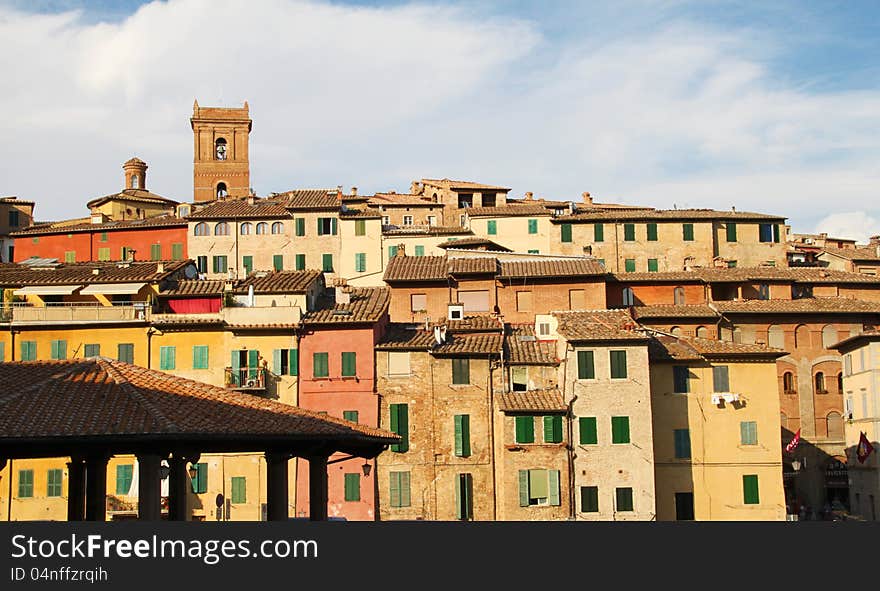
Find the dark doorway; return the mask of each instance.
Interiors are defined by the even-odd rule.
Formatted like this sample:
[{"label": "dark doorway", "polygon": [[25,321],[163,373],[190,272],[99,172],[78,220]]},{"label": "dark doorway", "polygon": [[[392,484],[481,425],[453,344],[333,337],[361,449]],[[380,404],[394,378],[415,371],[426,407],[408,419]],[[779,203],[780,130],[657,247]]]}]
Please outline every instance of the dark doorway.
[{"label": "dark doorway", "polygon": [[676,521],[689,521],[694,520],[694,500],[692,492],[681,492],[675,494]]}]

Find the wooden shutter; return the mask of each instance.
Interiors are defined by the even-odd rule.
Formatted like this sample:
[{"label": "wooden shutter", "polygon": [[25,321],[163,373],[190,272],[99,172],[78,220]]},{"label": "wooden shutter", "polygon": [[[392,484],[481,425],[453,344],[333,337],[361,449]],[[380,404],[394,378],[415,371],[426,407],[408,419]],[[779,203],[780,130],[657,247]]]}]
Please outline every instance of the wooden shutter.
[{"label": "wooden shutter", "polygon": [[627,372],[626,351],[610,351],[611,378],[621,379],[627,377]]},{"label": "wooden shutter", "polygon": [[635,272],[636,268],[635,263],[635,259],[625,259],[625,271],[628,272]]},{"label": "wooden shutter", "polygon": [[726,227],[726,236],[727,242],[737,242],[737,230],[736,223],[732,222],[727,222]]},{"label": "wooden shutter", "polygon": [[328,353],[322,352],[313,353],[313,376],[317,378],[320,377],[329,377],[329,369],[328,362],[329,364]]},{"label": "wooden shutter", "polygon": [[694,227],[692,223],[684,223],[682,227],[683,235],[683,241],[694,241]]},{"label": "wooden shutter", "polygon": [[343,419],[356,423],[358,423],[359,416],[359,412],[355,410],[348,410],[343,412]]},{"label": "wooden shutter", "polygon": [[282,354],[283,350],[279,349],[273,349],[273,359],[272,372],[276,375],[282,375],[283,370],[282,367]]},{"label": "wooden shutter", "polygon": [[152,244],[151,247],[151,260],[157,261],[161,259],[161,244]]},{"label": "wooden shutter", "polygon": [[624,241],[635,241],[635,225],[631,223],[626,223],[628,224],[624,224]]},{"label": "wooden shutter", "polygon": [[322,271],[327,272],[333,272],[333,258],[332,254],[322,254]]},{"label": "wooden shutter", "polygon": [[341,376],[348,377],[352,377],[356,376],[356,352],[342,352],[341,356],[342,372]]},{"label": "wooden shutter", "polygon": [[324,235],[323,226],[323,220],[326,218],[319,218],[321,217],[317,218],[317,235],[320,236]]},{"label": "wooden shutter", "polygon": [[172,243],[172,260],[178,261],[183,259],[183,243]]},{"label": "wooden shutter", "polygon": [[612,417],[612,443],[630,443],[629,421],[629,417]]},{"label": "wooden shutter", "polygon": [[556,421],[559,420],[559,435],[561,438],[561,416],[547,415],[543,416],[544,442],[547,443],[557,443],[562,440],[557,438],[557,432]]},{"label": "wooden shutter", "polygon": [[597,444],[597,421],[596,417],[579,417],[579,440],[581,444]]},{"label": "wooden shutter", "polygon": [[528,220],[528,230],[529,234],[537,234],[538,230],[538,220],[536,219],[532,219]]},{"label": "wooden shutter", "polygon": [[331,235],[336,235],[337,233],[337,222],[338,222],[337,218],[331,218]]},{"label": "wooden shutter", "polygon": [[289,375],[294,376],[298,375],[298,349],[287,349],[288,359],[288,371]]},{"label": "wooden shutter", "polygon": [[657,223],[647,223],[647,241],[658,241],[658,228]]},{"label": "wooden shutter", "polygon": [[561,506],[560,483],[560,471],[556,470],[547,470],[548,482],[548,501],[551,506]]},{"label": "wooden shutter", "polygon": [[529,506],[530,502],[529,485],[529,470],[519,470],[518,474],[519,492],[519,496],[520,506],[523,507]]},{"label": "wooden shutter", "polygon": [[305,268],[305,254],[296,254],[296,270],[304,270]]},{"label": "wooden shutter", "polygon": [[572,242],[572,225],[568,223],[565,223],[560,225],[561,238],[561,242],[568,242],[568,243]]},{"label": "wooden shutter", "polygon": [[759,504],[758,475],[743,475],[743,484],[744,504]]},{"label": "wooden shutter", "polygon": [[494,220],[488,220],[487,223],[487,234],[492,235],[496,235],[497,233],[497,222]]},{"label": "wooden shutter", "polygon": [[516,438],[516,443],[534,443],[534,417],[530,415],[515,417]]},{"label": "wooden shutter", "polygon": [[714,392],[729,392],[729,383],[728,366],[713,366],[713,380]]},{"label": "wooden shutter", "polygon": [[361,236],[365,235],[365,220],[355,220],[355,236]]},{"label": "wooden shutter", "polygon": [[296,236],[305,236],[305,218],[296,218],[295,222],[295,226],[296,230],[295,229]]},{"label": "wooden shutter", "polygon": [[410,490],[410,472],[400,472],[400,507],[408,507],[411,505]]},{"label": "wooden shutter", "polygon": [[604,242],[604,223],[594,223],[594,242]]},{"label": "wooden shutter", "polygon": [[461,457],[466,457],[471,456],[469,426],[469,415],[454,415],[455,446],[455,455]]},{"label": "wooden shutter", "polygon": [[595,379],[594,356],[594,351],[577,351],[578,367],[578,379]]},{"label": "wooden shutter", "polygon": [[657,272],[659,267],[658,266],[658,260],[656,259],[648,259],[648,265],[647,263],[648,271],[651,272]]},{"label": "wooden shutter", "polygon": [[275,254],[273,257],[273,267],[275,271],[279,271],[283,270],[283,255],[279,254]]},{"label": "wooden shutter", "polygon": [[390,484],[389,488],[390,504],[391,507],[400,507],[400,476],[401,472],[390,472]]},{"label": "wooden shutter", "polygon": [[353,502],[354,501],[360,501],[360,474],[354,473],[348,473],[344,475],[344,497],[345,501]]},{"label": "wooden shutter", "polygon": [[231,353],[231,364],[230,364],[232,376],[232,381],[233,385],[239,386],[241,385],[240,372],[240,350],[233,350]]},{"label": "wooden shutter", "polygon": [[452,383],[456,385],[466,385],[470,383],[469,378],[469,358],[454,358],[452,361]]},{"label": "wooden shutter", "polygon": [[405,453],[408,449],[408,404],[390,404],[390,430],[395,433],[401,436],[401,443],[391,445],[391,450],[400,453]]},{"label": "wooden shutter", "polygon": [[248,351],[248,379],[250,380],[257,379],[259,352],[253,349]]}]

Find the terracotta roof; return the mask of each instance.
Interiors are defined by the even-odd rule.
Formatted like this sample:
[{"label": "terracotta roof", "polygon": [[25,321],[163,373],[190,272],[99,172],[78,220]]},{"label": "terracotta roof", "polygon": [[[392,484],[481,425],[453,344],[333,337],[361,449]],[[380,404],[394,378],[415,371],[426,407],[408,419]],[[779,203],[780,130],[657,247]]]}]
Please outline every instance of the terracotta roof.
[{"label": "terracotta roof", "polygon": [[143,436],[172,439],[183,437],[242,437],[277,436],[284,439],[338,439],[396,441],[396,436],[389,432],[361,424],[357,424],[264,398],[236,392],[110,359],[102,357],[85,360],[0,363],[0,443],[19,439],[51,441],[67,438],[95,438],[111,436],[136,439]]},{"label": "terracotta roof", "polygon": [[388,288],[378,287],[355,287],[350,290],[350,304],[337,304],[334,299],[326,296],[319,298],[316,309],[306,314],[302,321],[304,325],[324,324],[371,323],[378,322],[387,312],[390,294]]},{"label": "terracotta roof", "polygon": [[446,343],[433,347],[432,353],[436,355],[500,355],[503,343],[503,336],[500,330],[497,334],[473,333],[447,333]]},{"label": "terracotta roof", "polygon": [[627,312],[619,310],[598,310],[596,311],[569,311],[553,312],[554,316],[558,319],[558,333],[569,341],[643,341],[648,337],[637,331],[638,326]]},{"label": "terracotta roof", "polygon": [[349,219],[353,218],[366,219],[380,219],[384,216],[379,210],[370,208],[357,209],[353,208],[347,208],[340,211],[339,215],[340,219]]},{"label": "terracotta roof", "polygon": [[842,350],[850,350],[856,347],[860,341],[865,341],[872,342],[880,340],[880,330],[868,330],[842,340],[830,346],[829,349]]},{"label": "terracotta roof", "polygon": [[88,208],[96,207],[108,201],[118,200],[122,201],[141,202],[165,205],[178,205],[179,202],[152,193],[144,189],[124,189],[123,191],[94,199],[87,203]]},{"label": "terracotta roof", "polygon": [[443,208],[444,204],[432,201],[426,197],[418,195],[390,193],[377,193],[368,199],[369,205],[392,207],[410,206]]},{"label": "terracotta roof", "polygon": [[500,272],[499,277],[504,278],[553,277],[601,276],[605,274],[605,268],[595,259],[577,258],[544,258],[540,259],[517,260],[505,259],[499,260]]},{"label": "terracotta roof", "polygon": [[723,314],[740,313],[792,313],[796,314],[813,313],[880,313],[880,303],[844,298],[806,298],[791,300],[761,300],[727,301],[712,302]]},{"label": "terracotta roof", "polygon": [[459,258],[450,258],[443,256],[403,256],[399,254],[388,261],[383,279],[387,282],[404,281],[446,281],[450,274],[456,276],[488,274],[494,275],[497,270],[496,259],[487,257]]},{"label": "terracotta roof", "polygon": [[433,331],[426,331],[420,326],[415,326],[410,324],[390,323],[387,327],[384,334],[375,348],[378,350],[420,350],[424,351],[433,348],[435,341],[433,335]]},{"label": "terracotta roof", "polygon": [[150,324],[157,326],[170,326],[203,325],[213,325],[224,326],[225,323],[220,314],[179,314],[170,313],[166,314],[152,314],[150,318]]},{"label": "terracotta roof", "polygon": [[565,412],[567,408],[562,395],[558,389],[550,389],[546,390],[542,390],[523,392],[512,392],[500,394],[497,398],[499,409],[505,412]]},{"label": "terracotta roof", "polygon": [[444,249],[474,249],[478,247],[485,246],[487,251],[511,252],[511,250],[488,239],[479,237],[470,237],[468,238],[462,238],[452,241],[448,241],[435,245],[439,248]]},{"label": "terracotta roof", "polygon": [[322,272],[317,270],[302,270],[298,271],[275,271],[263,273],[259,272],[253,273],[243,280],[237,283],[233,292],[240,294],[249,292],[249,287],[253,285],[255,294],[290,293],[298,294],[307,292],[312,285],[322,277]]},{"label": "terracotta roof", "polygon": [[178,281],[159,293],[159,296],[166,297],[214,296],[218,296],[223,293],[225,285],[225,281],[221,280],[188,280],[184,279]]},{"label": "terracotta roof", "polygon": [[509,325],[505,341],[507,362],[512,365],[559,365],[559,360],[556,354],[556,341],[537,341],[533,324],[527,325]]},{"label": "terracotta roof", "polygon": [[6,197],[0,198],[0,202],[4,203],[11,204],[32,205],[31,206],[35,205],[35,201],[19,199],[18,197],[14,196],[8,196]]},{"label": "terracotta roof", "polygon": [[338,210],[342,204],[336,189],[300,189],[281,193],[278,197],[284,199],[284,205],[287,209],[298,210]]},{"label": "terracotta roof", "polygon": [[632,308],[633,315],[637,320],[645,318],[717,318],[720,314],[707,305],[651,305],[649,306],[637,306]]},{"label": "terracotta roof", "polygon": [[450,332],[478,332],[495,331],[500,332],[503,330],[503,326],[496,317],[489,314],[475,315],[466,316],[460,320],[452,320],[446,319],[444,322]]},{"label": "terracotta roof", "polygon": [[383,235],[388,236],[417,236],[421,235],[436,236],[453,235],[451,236],[465,235],[474,236],[471,230],[457,226],[403,226],[385,225],[382,230]]},{"label": "terracotta roof", "polygon": [[829,284],[844,283],[880,283],[880,277],[827,269],[804,267],[800,268],[772,267],[738,267],[736,268],[698,268],[688,271],[655,272],[641,273],[608,273],[609,280],[623,283],[644,282],[663,282],[674,281],[708,283],[725,282],[766,281],[790,282],[816,284],[825,283]]},{"label": "terracotta roof", "polygon": [[218,201],[190,214],[187,218],[191,220],[208,219],[256,219],[289,218],[290,214],[282,203],[275,199],[263,199],[255,200],[253,204],[249,204],[247,198]]},{"label": "terracotta roof", "polygon": [[877,249],[872,247],[854,248],[839,248],[826,246],[822,250],[826,253],[842,258],[853,261],[880,262],[880,255],[878,255]]},{"label": "terracotta roof", "polygon": [[475,207],[466,209],[467,214],[470,218],[479,217],[506,217],[537,216],[548,217],[552,214],[546,207],[538,205],[506,205],[508,206],[486,207]]},{"label": "terracotta roof", "polygon": [[768,214],[749,212],[722,211],[709,209],[678,209],[674,210],[642,209],[614,209],[587,207],[579,207],[576,213],[557,216],[553,218],[554,223],[586,222],[608,220],[608,221],[627,220],[637,221],[642,220],[732,220],[769,221],[784,222],[785,217]]},{"label": "terracotta roof", "polygon": [[424,184],[429,184],[433,186],[449,187],[451,189],[471,189],[475,190],[484,189],[488,190],[493,189],[499,191],[506,192],[510,190],[509,188],[467,181],[462,181],[446,179],[423,179],[420,180]]},{"label": "terracotta roof", "polygon": [[[119,263],[98,262],[58,264],[55,268],[32,268],[25,264],[0,266],[0,286],[51,285],[94,284],[140,282],[157,282],[165,279],[188,265],[193,265],[192,261],[162,261]],[[160,273],[156,267],[160,264],[164,265],[164,270]],[[98,274],[92,273],[95,269],[99,270]]]},{"label": "terracotta roof", "polygon": [[35,226],[9,234],[14,237],[21,236],[44,235],[86,232],[103,232],[133,230],[137,230],[145,228],[170,227],[187,227],[187,220],[169,215],[159,215],[140,219],[111,221],[95,224],[88,222],[65,225],[65,222],[56,222],[50,225]]},{"label": "terracotta roof", "polygon": [[724,341],[690,337],[681,337],[658,335],[652,337],[649,343],[649,357],[653,361],[695,360],[717,357],[748,357],[763,356],[775,358],[787,355],[786,351],[757,344],[744,344]]}]

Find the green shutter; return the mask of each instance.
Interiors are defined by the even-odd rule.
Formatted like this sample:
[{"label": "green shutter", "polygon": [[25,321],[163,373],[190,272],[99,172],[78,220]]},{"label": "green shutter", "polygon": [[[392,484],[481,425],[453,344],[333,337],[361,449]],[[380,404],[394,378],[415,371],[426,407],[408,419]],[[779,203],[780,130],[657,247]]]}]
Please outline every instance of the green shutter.
[{"label": "green shutter", "polygon": [[20,359],[23,361],[31,361],[36,359],[36,341],[22,341],[20,347]]},{"label": "green shutter", "polygon": [[360,501],[360,482],[361,476],[357,473],[348,473],[344,475],[344,500],[350,502]]},{"label": "green shutter", "polygon": [[401,443],[391,445],[391,451],[402,453],[407,452],[409,448],[408,425],[408,404],[391,404],[389,408],[390,412],[390,430],[401,437]]},{"label": "green shutter", "polygon": [[424,245],[416,245],[415,248],[415,256],[424,256]]},{"label": "green shutter", "polygon": [[283,254],[274,254],[273,257],[273,269],[276,271],[283,271]]},{"label": "green shutter", "polygon": [[595,379],[594,351],[577,351],[578,369],[578,379]]},{"label": "green shutter", "polygon": [[714,392],[730,392],[728,366],[713,366],[713,380]]},{"label": "green shutter", "polygon": [[295,254],[295,262],[296,270],[305,270],[306,266],[305,260],[305,254]]},{"label": "green shutter", "polygon": [[612,444],[621,444],[630,443],[630,436],[629,417],[611,417],[612,429]]},{"label": "green shutter", "polygon": [[183,243],[172,243],[172,260],[178,261],[183,259]]},{"label": "green shutter", "polygon": [[355,272],[366,272],[366,253],[355,253]]},{"label": "green shutter", "polygon": [[744,504],[759,504],[758,475],[743,475],[743,486]]},{"label": "green shutter", "polygon": [[617,488],[616,491],[617,511],[633,511],[633,501],[632,488],[626,487],[624,488]]},{"label": "green shutter", "polygon": [[529,470],[518,470],[519,494],[520,507],[526,507],[530,505],[529,484]]},{"label": "green shutter", "polygon": [[390,484],[389,488],[390,504],[391,507],[400,507],[400,472],[390,472]]},{"label": "green shutter", "polygon": [[246,275],[250,275],[253,270],[253,255],[246,255],[242,257],[242,266],[244,267]]},{"label": "green shutter", "polygon": [[195,478],[191,480],[192,488],[193,492],[197,494],[202,494],[207,492],[207,487],[208,467],[207,463],[195,463],[196,473]]},{"label": "green shutter", "polygon": [[739,424],[741,425],[741,445],[757,445],[757,423],[754,421],[743,421]]},{"label": "green shutter", "polygon": [[272,373],[276,375],[283,375],[282,360],[282,356],[283,350],[279,349],[273,349],[273,356]]},{"label": "green shutter", "polygon": [[647,262],[647,267],[649,272],[657,272],[659,267],[658,266],[658,259],[655,259],[649,258]]},{"label": "green shutter", "polygon": [[635,241],[635,225],[631,223],[625,223],[624,226],[624,241]]},{"label": "green shutter", "polygon": [[579,438],[580,444],[586,445],[593,444],[597,444],[598,440],[597,435],[597,421],[596,417],[579,417]]},{"label": "green shutter", "polygon": [[162,258],[161,248],[161,244],[154,244],[150,246],[151,260],[156,261],[161,260]]},{"label": "green shutter", "polygon": [[612,379],[621,379],[627,377],[627,368],[626,351],[611,351],[610,354],[611,376]]},{"label": "green shutter", "polygon": [[594,242],[604,242],[604,223],[594,223]]},{"label": "green shutter", "polygon": [[231,364],[230,364],[232,376],[232,381],[233,385],[240,386],[241,382],[240,350],[233,350],[231,353]]},{"label": "green shutter", "polygon": [[298,349],[288,349],[288,369],[289,375],[294,376],[298,376]]},{"label": "green shutter", "polygon": [[548,484],[548,501],[550,506],[561,506],[560,483],[560,471],[556,470],[547,470]]},{"label": "green shutter", "polygon": [[296,236],[305,236],[305,218],[295,218],[295,228],[296,228],[295,232]]},{"label": "green shutter", "polygon": [[326,218],[317,218],[317,235],[320,236],[324,235],[323,226],[323,220]]},{"label": "green shutter", "polygon": [[160,370],[174,370],[176,367],[176,346],[162,346],[160,349]]},{"label": "green shutter", "polygon": [[355,410],[348,410],[343,412],[343,419],[356,423],[358,423],[359,416],[359,412]]},{"label": "green shutter", "polygon": [[497,233],[497,222],[494,220],[488,220],[487,223],[487,234],[490,235],[496,235]]},{"label": "green shutter", "polygon": [[683,239],[685,241],[694,241],[694,225],[691,223],[685,223],[682,225]]},{"label": "green shutter", "polygon": [[635,272],[636,270],[636,266],[635,259],[625,259],[625,272]]},{"label": "green shutter", "polygon": [[400,472],[400,507],[408,507],[411,505],[410,490],[410,472]]},{"label": "green shutter", "polygon": [[18,471],[19,482],[18,487],[18,498],[33,498],[34,478],[34,471],[30,469]]},{"label": "green shutter", "polygon": [[331,218],[331,235],[336,235],[337,233],[337,218]]},{"label": "green shutter", "polygon": [[355,236],[365,236],[365,220],[355,220]]},{"label": "green shutter", "polygon": [[465,385],[470,384],[469,365],[469,358],[454,358],[452,361],[452,383],[455,385]]},{"label": "green shutter", "polygon": [[324,377],[329,377],[329,354],[326,352],[317,352],[313,354],[313,377],[317,378]]},{"label": "green shutter", "polygon": [[581,486],[581,512],[598,512],[598,487],[590,486]]},{"label": "green shutter", "polygon": [[111,252],[109,247],[102,247],[98,249],[98,261],[111,261]]},{"label": "green shutter", "polygon": [[779,243],[780,241],[780,225],[778,224],[774,224],[773,227],[773,242],[775,243]]},{"label": "green shutter", "polygon": [[562,440],[562,415],[546,415],[543,417],[544,439],[544,443],[560,443]]},{"label": "green shutter", "polygon": [[569,223],[564,223],[560,225],[561,242],[566,243],[572,242],[572,225]]},{"label": "green shutter", "polygon": [[232,477],[231,479],[232,497],[231,502],[237,504],[246,503],[246,477]]},{"label": "green shutter", "polygon": [[658,241],[658,228],[657,223],[647,223],[647,241]]},{"label": "green shutter", "polygon": [[116,478],[116,495],[127,495],[131,487],[133,475],[133,464],[124,464],[122,465],[117,465]]},{"label": "green shutter", "polygon": [[398,246],[394,245],[392,245],[388,247],[388,256],[389,260],[393,258],[397,255],[398,250]]},{"label": "green shutter", "polygon": [[732,222],[726,222],[726,238],[727,242],[737,242],[737,230],[736,223]]},{"label": "green shutter", "polygon": [[197,345],[193,347],[193,369],[208,369],[208,345]]},{"label": "green shutter", "polygon": [[333,272],[333,254],[322,254],[322,272]]},{"label": "green shutter", "polygon": [[120,343],[117,347],[117,360],[132,364],[134,363],[134,344],[130,343]]},{"label": "green shutter", "polygon": [[461,457],[468,457],[471,455],[469,425],[469,415],[454,415],[455,442],[455,455]]},{"label": "green shutter", "polygon": [[257,374],[259,358],[259,351],[253,349],[248,351],[248,355],[247,359],[248,367],[248,379],[252,380],[257,378]]},{"label": "green shutter", "polygon": [[534,443],[534,417],[530,415],[523,416],[515,416],[515,443]]},{"label": "green shutter", "polygon": [[456,511],[456,519],[461,520],[465,519],[466,513],[462,504],[462,496],[461,492],[462,484],[462,475],[458,474],[454,479],[454,495]]},{"label": "green shutter", "polygon": [[341,356],[342,370],[342,377],[354,377],[357,375],[356,360],[356,352],[342,352]]},{"label": "green shutter", "polygon": [[62,493],[62,487],[63,471],[60,469],[49,469],[47,472],[47,497],[60,497]]},{"label": "green shutter", "polygon": [[100,344],[84,344],[84,352],[83,354],[85,358],[90,358],[100,356]]},{"label": "green shutter", "polygon": [[537,234],[538,232],[538,220],[536,219],[529,219],[528,222],[528,233],[531,234]]}]

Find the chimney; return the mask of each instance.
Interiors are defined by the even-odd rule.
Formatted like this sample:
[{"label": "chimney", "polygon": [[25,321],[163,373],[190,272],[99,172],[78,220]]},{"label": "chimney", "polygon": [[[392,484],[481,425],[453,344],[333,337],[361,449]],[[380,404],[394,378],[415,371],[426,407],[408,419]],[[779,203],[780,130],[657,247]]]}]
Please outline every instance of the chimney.
[{"label": "chimney", "polygon": [[593,205],[593,200],[590,193],[586,191],[582,193],[582,198],[583,202],[589,205]]},{"label": "chimney", "polygon": [[734,214],[736,211],[735,206],[732,206],[731,209],[731,210]]},{"label": "chimney", "polygon": [[247,196],[247,204],[250,205],[254,205],[255,203],[255,195],[252,193]]},{"label": "chimney", "polygon": [[528,200],[533,200],[533,192],[530,191],[525,193],[525,199]]},{"label": "chimney", "polygon": [[342,197],[343,193],[342,189],[342,185],[338,185],[337,188],[337,195],[340,199]]},{"label": "chimney", "polygon": [[396,256],[400,256],[402,257],[406,256],[405,247],[405,245],[406,244],[402,243],[398,245]]},{"label": "chimney", "polygon": [[357,187],[353,186],[352,188],[351,186],[351,196],[357,196]]},{"label": "chimney", "polygon": [[136,260],[136,249],[129,249],[128,251],[128,255],[127,260],[132,262]]},{"label": "chimney", "polygon": [[880,246],[880,235],[874,235],[869,238],[869,245],[874,246]]},{"label": "chimney", "polygon": [[100,268],[95,268],[92,270],[92,274],[96,276],[100,274]]},{"label": "chimney", "polygon": [[156,273],[164,273],[165,269],[164,264],[163,262],[158,262],[157,264]]},{"label": "chimney", "polygon": [[106,217],[103,213],[99,212],[94,212],[91,216],[91,224],[100,224],[106,222]]},{"label": "chimney", "polygon": [[414,195],[418,195],[422,194],[423,190],[422,184],[416,181],[412,181],[410,188],[410,194]]}]

